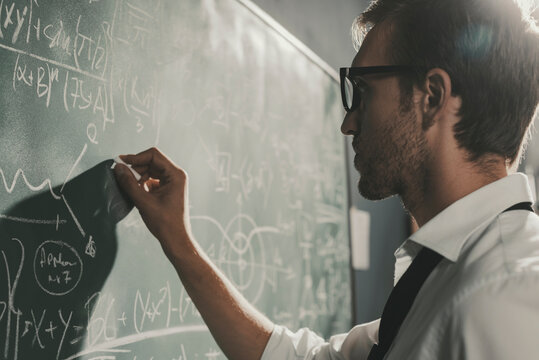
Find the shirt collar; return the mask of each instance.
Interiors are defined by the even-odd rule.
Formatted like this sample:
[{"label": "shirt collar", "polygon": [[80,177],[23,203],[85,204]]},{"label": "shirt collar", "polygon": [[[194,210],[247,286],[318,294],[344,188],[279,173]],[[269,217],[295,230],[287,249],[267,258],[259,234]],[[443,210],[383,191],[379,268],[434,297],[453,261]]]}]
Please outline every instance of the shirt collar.
[{"label": "shirt collar", "polygon": [[414,257],[422,246],[427,247],[453,262],[457,261],[463,246],[474,231],[483,224],[489,222],[506,209],[519,202],[535,202],[525,174],[518,173],[507,176],[480,188],[455,202],[446,208],[425,224],[415,233],[410,236],[394,253],[398,263],[399,257],[408,256]]}]

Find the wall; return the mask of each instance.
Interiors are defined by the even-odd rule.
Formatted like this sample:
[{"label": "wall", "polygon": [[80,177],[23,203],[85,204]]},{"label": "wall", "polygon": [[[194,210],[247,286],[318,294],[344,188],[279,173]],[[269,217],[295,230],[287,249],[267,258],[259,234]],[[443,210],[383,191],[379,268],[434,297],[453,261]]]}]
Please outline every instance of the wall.
[{"label": "wall", "polygon": [[[366,271],[354,271],[355,323],[361,323],[375,319],[380,316],[386,300],[393,286],[394,252],[406,237],[408,232],[407,219],[399,199],[395,197],[378,202],[367,201],[358,194],[357,189],[358,174],[351,164],[352,150],[349,145],[348,152],[350,194],[353,205],[362,210],[369,211],[371,215],[370,232],[370,268]],[[336,70],[340,67],[349,66],[355,54],[350,37],[350,28],[353,21],[368,5],[369,1],[341,0],[330,1],[316,0],[255,0],[253,1]]]}]

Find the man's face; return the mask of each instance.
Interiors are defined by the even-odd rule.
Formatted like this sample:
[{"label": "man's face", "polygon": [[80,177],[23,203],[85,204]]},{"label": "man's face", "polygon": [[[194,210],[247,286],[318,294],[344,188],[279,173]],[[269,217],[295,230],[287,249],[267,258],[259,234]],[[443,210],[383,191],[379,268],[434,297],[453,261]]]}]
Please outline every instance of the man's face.
[{"label": "man's face", "polygon": [[[401,93],[397,76],[393,74],[375,74],[363,76],[366,89],[362,94],[361,104],[355,111],[345,116],[341,129],[344,134],[353,136],[353,147],[355,151],[354,165],[361,175],[358,186],[359,191],[363,197],[372,200],[379,200],[395,194],[402,195],[419,190],[418,187],[423,187],[428,174],[430,154],[426,138],[421,126],[420,111],[413,98],[401,100]],[[384,51],[388,42],[386,30],[381,23],[370,31],[353,61],[352,66],[403,65],[392,63]]]}]

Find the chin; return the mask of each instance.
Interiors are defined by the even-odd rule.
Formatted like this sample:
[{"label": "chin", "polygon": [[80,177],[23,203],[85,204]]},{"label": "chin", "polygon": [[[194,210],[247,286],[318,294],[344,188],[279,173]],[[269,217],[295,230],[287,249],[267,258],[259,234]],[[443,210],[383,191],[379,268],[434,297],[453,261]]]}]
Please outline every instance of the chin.
[{"label": "chin", "polygon": [[390,190],[390,189],[387,185],[377,181],[369,181],[365,176],[361,176],[358,183],[358,190],[361,196],[368,200],[382,200],[387,198],[395,194],[395,192]]}]

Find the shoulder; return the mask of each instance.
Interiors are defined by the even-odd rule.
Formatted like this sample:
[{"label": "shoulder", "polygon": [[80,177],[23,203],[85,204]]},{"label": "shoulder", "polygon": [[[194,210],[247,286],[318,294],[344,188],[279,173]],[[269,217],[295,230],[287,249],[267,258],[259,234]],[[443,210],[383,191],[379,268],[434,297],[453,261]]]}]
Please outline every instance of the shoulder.
[{"label": "shoulder", "polygon": [[523,355],[520,358],[529,358],[536,354],[539,359],[539,343],[536,338],[539,330],[539,269],[511,273],[505,276],[493,277],[457,295],[443,314],[446,320],[445,339],[450,339],[455,353],[461,354],[465,358],[478,358],[499,359],[518,358],[517,354]]},{"label": "shoulder", "polygon": [[532,271],[539,269],[539,216],[528,211],[514,211],[501,214],[498,218],[498,223],[500,234],[500,242],[503,249],[504,261],[508,272]]},{"label": "shoulder", "polygon": [[[416,359],[500,359],[519,358],[511,355],[520,348],[530,352],[525,358],[530,358],[530,354],[536,354],[539,360],[539,342],[536,335],[539,331],[539,219],[533,212],[513,211],[500,215],[474,232],[461,252],[457,261],[443,260],[433,272],[422,288],[403,326],[409,338],[410,353],[417,354]],[[423,346],[412,345],[422,341]]]},{"label": "shoulder", "polygon": [[461,292],[471,288],[481,288],[484,284],[499,282],[512,274],[531,271],[532,272],[539,271],[539,216],[528,211],[520,210],[502,213],[484,227],[474,233],[463,248],[456,263],[446,261],[440,268],[447,272],[447,276],[457,283],[454,288]]},{"label": "shoulder", "polygon": [[[451,306],[466,312],[470,307],[482,314],[489,306],[522,305],[526,303],[534,304],[533,309],[539,313],[539,285],[539,217],[535,214],[526,211],[512,211],[500,215],[482,235],[475,245],[463,254],[461,259],[453,266],[459,270],[455,273],[460,280],[451,298]],[[474,309],[478,304],[485,305],[484,309]]]}]

